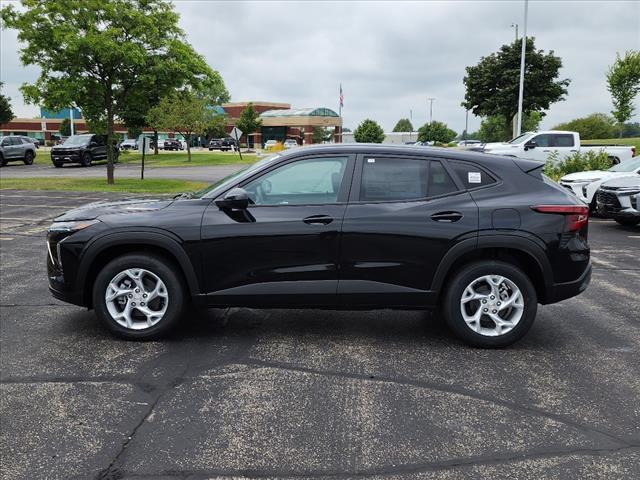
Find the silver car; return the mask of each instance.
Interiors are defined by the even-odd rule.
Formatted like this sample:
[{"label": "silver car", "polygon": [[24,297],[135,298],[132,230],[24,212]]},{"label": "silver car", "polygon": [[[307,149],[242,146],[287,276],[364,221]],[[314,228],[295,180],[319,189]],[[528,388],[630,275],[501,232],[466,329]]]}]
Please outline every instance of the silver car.
[{"label": "silver car", "polygon": [[22,161],[27,165],[31,165],[36,155],[36,147],[33,142],[22,136],[11,135],[0,137],[0,166],[4,166],[11,161]]}]

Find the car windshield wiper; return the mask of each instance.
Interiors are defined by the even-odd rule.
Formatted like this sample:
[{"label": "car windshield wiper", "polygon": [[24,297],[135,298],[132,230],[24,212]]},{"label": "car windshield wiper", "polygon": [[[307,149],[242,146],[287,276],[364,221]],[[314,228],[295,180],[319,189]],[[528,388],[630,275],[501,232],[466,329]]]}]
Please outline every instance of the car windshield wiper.
[{"label": "car windshield wiper", "polygon": [[173,197],[175,199],[189,199],[193,198],[193,192],[183,192],[178,194]]}]

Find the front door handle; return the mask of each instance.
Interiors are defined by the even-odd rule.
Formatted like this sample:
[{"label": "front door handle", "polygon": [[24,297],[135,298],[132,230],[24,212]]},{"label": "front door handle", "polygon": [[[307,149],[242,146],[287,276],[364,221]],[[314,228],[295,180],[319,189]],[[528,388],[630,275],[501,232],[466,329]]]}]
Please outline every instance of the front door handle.
[{"label": "front door handle", "polygon": [[327,215],[314,215],[307,217],[302,220],[305,223],[311,225],[326,225],[330,224],[333,220],[333,218]]},{"label": "front door handle", "polygon": [[456,222],[462,219],[463,215],[459,212],[453,211],[445,211],[443,212],[439,212],[430,216],[432,220],[441,222],[450,223]]}]

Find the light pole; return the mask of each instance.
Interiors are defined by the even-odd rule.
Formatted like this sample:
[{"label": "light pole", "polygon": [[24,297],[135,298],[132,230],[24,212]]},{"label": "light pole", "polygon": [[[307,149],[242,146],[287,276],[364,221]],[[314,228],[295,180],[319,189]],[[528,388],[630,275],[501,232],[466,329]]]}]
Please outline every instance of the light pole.
[{"label": "light pole", "polygon": [[463,139],[464,140],[466,141],[468,137],[468,109],[466,109],[465,124],[465,128],[464,132]]},{"label": "light pole", "polygon": [[518,38],[518,24],[516,23],[512,23],[510,26],[513,28],[515,28],[515,39],[517,42]]},{"label": "light pole", "polygon": [[429,110],[429,121],[430,125],[432,123],[433,113],[433,101],[437,98],[433,97],[428,97],[427,100],[428,100],[430,105]]},{"label": "light pole", "polygon": [[522,40],[521,56],[520,75],[519,87],[518,110],[517,117],[516,136],[519,136],[521,132],[523,107],[524,80],[525,68],[525,60],[527,33],[528,0],[524,0],[524,28]]}]

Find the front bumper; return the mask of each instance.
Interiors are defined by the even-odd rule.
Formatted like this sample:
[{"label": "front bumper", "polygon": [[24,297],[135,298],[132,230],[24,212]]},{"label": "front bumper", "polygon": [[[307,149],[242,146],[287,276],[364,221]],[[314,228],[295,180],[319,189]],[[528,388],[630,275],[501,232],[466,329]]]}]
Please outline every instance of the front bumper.
[{"label": "front bumper", "polygon": [[81,156],[79,152],[75,152],[61,153],[51,152],[51,158],[52,162],[65,163],[79,163],[81,160]]}]

